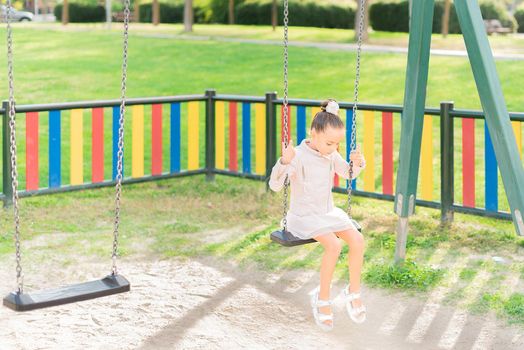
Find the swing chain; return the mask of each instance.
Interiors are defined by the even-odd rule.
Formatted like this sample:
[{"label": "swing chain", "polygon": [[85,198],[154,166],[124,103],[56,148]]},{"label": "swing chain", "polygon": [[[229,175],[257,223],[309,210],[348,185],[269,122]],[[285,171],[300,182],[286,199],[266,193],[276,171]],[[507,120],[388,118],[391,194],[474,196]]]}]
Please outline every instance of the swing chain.
[{"label": "swing chain", "polygon": [[23,293],[23,279],[21,263],[20,228],[20,223],[18,185],[17,158],[16,133],[16,116],[14,94],[13,52],[11,17],[12,5],[11,0],[7,0],[6,7],[5,19],[7,26],[7,52],[8,74],[8,81],[9,95],[8,100],[9,118],[10,140],[12,191],[12,197],[14,212],[15,231],[14,233],[16,256],[16,267],[17,289],[17,293]]},{"label": "swing chain", "polygon": [[[283,20],[284,26],[284,84],[283,111],[283,131],[284,145],[287,149],[289,143],[288,136],[289,129],[288,122],[289,113],[288,108],[288,31],[289,11],[288,0],[284,0],[284,16]],[[287,231],[287,219],[288,199],[289,179],[287,173],[284,181],[283,204],[283,227],[284,231]]]},{"label": "swing chain", "polygon": [[118,140],[117,165],[116,181],[115,214],[113,237],[112,266],[112,275],[116,275],[117,271],[116,258],[117,260],[118,237],[120,222],[121,196],[122,192],[123,164],[124,131],[126,91],[127,70],[128,52],[128,35],[130,11],[130,0],[125,0],[124,3],[125,7],[124,12],[124,24],[123,47],[122,79],[121,82],[121,99],[119,119]]},{"label": "swing chain", "polygon": [[[356,120],[359,88],[360,74],[360,64],[361,58],[362,40],[363,26],[365,11],[365,0],[360,0],[359,7],[360,5],[359,14],[359,22],[357,40],[356,72],[354,86],[354,100],[352,112],[352,128],[350,144],[350,152],[356,149]],[[347,214],[351,219],[351,197],[352,189],[353,167],[353,162],[350,158],[349,163],[349,179],[347,189],[348,196],[347,205]]]}]

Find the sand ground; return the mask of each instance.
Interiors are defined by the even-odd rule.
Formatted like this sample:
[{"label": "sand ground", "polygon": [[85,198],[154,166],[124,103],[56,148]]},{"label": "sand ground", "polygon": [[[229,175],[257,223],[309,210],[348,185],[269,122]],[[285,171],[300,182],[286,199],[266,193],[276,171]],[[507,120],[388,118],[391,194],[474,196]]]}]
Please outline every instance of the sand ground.
[{"label": "sand ground", "polygon": [[[524,332],[522,328],[505,325],[491,315],[481,317],[470,315],[463,311],[394,292],[389,292],[363,287],[364,302],[368,309],[368,320],[363,324],[356,324],[349,320],[339,293],[344,285],[334,285],[335,307],[335,330],[328,333],[319,330],[313,322],[307,294],[318,282],[318,273],[307,271],[289,271],[279,275],[262,271],[252,267],[241,267],[211,258],[191,259],[156,259],[155,258],[121,259],[119,270],[131,283],[131,292],[57,307],[21,313],[16,313],[4,307],[0,308],[0,350],[73,349],[326,349],[496,349],[512,350],[524,349]],[[50,257],[45,267],[29,266],[26,272],[26,291],[51,288],[65,284],[101,278],[110,270],[110,262],[88,260],[66,266],[60,266],[60,257]],[[14,286],[14,259],[7,258],[0,262],[0,293],[5,296]]]}]

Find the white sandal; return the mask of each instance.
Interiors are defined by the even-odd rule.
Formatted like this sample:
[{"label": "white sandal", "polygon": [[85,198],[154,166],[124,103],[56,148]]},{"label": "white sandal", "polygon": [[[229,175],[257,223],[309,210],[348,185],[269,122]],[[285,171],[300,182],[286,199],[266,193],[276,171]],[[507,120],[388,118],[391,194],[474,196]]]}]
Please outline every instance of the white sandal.
[{"label": "white sandal", "polygon": [[[327,314],[321,313],[318,309],[319,307],[332,306],[332,300],[318,300],[319,290],[319,286],[309,293],[314,318],[317,325],[324,331],[331,331],[333,328],[333,313]],[[326,323],[326,321],[331,321],[330,323]]]},{"label": "white sandal", "polygon": [[346,309],[350,318],[356,323],[363,323],[366,319],[366,307],[363,305],[355,308],[352,304],[352,301],[360,298],[360,292],[352,293],[349,292],[349,286],[348,284],[344,291],[344,295],[346,302]]}]

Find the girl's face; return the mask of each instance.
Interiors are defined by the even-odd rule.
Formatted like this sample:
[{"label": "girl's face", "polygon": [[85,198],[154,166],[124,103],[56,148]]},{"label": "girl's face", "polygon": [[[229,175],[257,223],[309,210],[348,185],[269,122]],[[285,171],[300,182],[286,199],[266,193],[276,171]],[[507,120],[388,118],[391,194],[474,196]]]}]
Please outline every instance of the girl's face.
[{"label": "girl's face", "polygon": [[344,139],[345,135],[345,128],[335,128],[328,126],[323,132],[319,132],[314,129],[311,130],[311,142],[316,149],[323,155],[327,155],[337,150],[340,142]]}]

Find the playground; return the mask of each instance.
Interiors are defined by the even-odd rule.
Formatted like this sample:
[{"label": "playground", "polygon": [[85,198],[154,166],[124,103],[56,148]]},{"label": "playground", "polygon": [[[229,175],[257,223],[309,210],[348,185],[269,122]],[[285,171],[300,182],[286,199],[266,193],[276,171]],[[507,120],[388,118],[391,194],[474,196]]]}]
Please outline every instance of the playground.
[{"label": "playground", "polygon": [[[291,35],[283,84],[282,50],[270,28],[261,28],[197,26],[195,34],[180,34],[177,26],[150,27],[131,23],[122,79],[122,29],[114,24],[111,30],[96,25],[12,24],[16,109],[10,109],[8,84],[1,86],[3,125],[2,178],[0,199],[5,203],[0,221],[0,290],[6,298],[0,313],[0,349],[9,349],[347,349],[521,349],[524,345],[524,240],[519,222],[521,199],[518,185],[522,168],[524,105],[518,79],[524,71],[521,59],[500,58],[483,68],[468,56],[459,34],[445,42],[436,37],[436,49],[461,51],[461,55],[431,54],[426,94],[414,89],[424,83],[424,62],[427,40],[423,21],[413,21],[420,39],[388,33],[374,33],[360,55],[357,47],[315,47],[315,41],[343,45],[350,42],[340,30],[289,28]],[[351,249],[344,245],[335,267],[331,292],[335,321],[333,331],[325,333],[314,323],[308,293],[318,285],[322,245],[275,240],[274,232],[282,232],[283,193],[272,193],[266,183],[281,152],[281,142],[292,140],[295,146],[308,137],[309,126],[326,96],[337,99],[347,135],[338,148],[345,160],[356,143],[362,146],[367,165],[358,179],[351,182],[350,215],[361,226],[365,244],[361,294],[367,309],[367,322],[358,325],[347,316],[343,290],[349,276],[346,261]],[[521,36],[489,38],[494,54],[521,55]],[[348,182],[338,175],[333,178],[333,203],[344,211],[348,207]],[[495,72],[500,80],[500,95],[476,90],[484,72]],[[415,51],[395,52],[382,49],[385,42],[397,47],[419,45]],[[359,100],[354,104],[355,66],[360,63]],[[97,281],[105,276],[113,280],[101,287]],[[486,78],[491,90],[496,92],[497,84]],[[5,46],[0,64],[7,66]],[[17,183],[13,187],[12,168],[17,172]],[[428,11],[422,4],[413,11]]]}]

